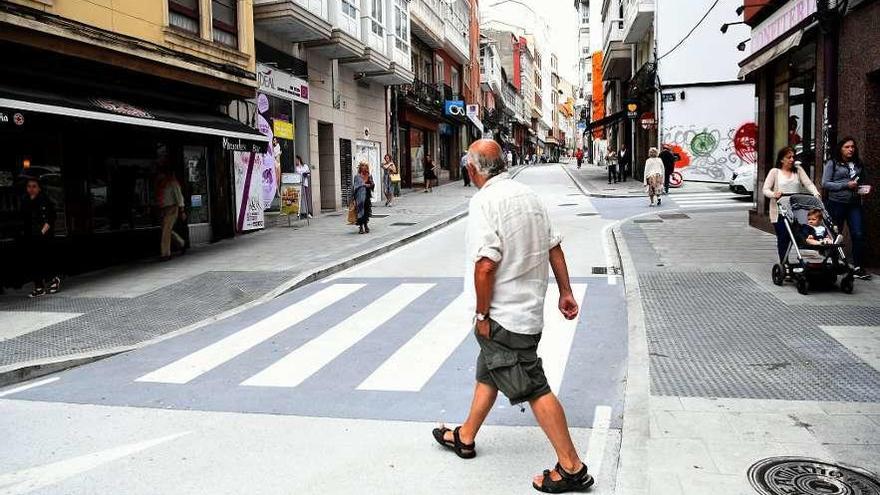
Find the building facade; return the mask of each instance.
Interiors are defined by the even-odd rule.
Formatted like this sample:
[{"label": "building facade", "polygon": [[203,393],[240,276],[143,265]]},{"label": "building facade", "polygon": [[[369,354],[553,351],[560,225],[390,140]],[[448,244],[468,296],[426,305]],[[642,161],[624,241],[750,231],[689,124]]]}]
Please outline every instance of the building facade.
[{"label": "building facade", "polygon": [[[6,259],[17,259],[5,250],[14,250],[17,225],[18,199],[24,177],[38,177],[59,211],[56,227],[60,272],[74,273],[138,257],[158,254],[161,218],[158,197],[160,179],[174,174],[182,186],[187,217],[177,231],[190,243],[200,243],[234,235],[240,205],[234,202],[236,154],[257,155],[268,151],[268,139],[237,114],[241,103],[254,97],[257,86],[251,0],[179,0],[99,6],[87,1],[18,0],[0,3],[0,51],[5,55],[0,75],[0,142],[5,152],[0,157],[0,246]],[[4,265],[0,283],[16,283],[16,267]]]},{"label": "building facade", "polygon": [[[880,17],[880,3],[873,1],[854,1],[831,4],[823,2],[791,0],[771,5],[750,1],[739,5],[751,30],[748,48],[750,54],[740,61],[740,76],[755,84],[757,134],[755,152],[757,167],[757,191],[761,190],[764,179],[774,164],[776,151],[785,146],[794,146],[799,162],[819,187],[824,165],[832,155],[839,139],[853,136],[868,170],[869,180],[875,191],[880,184],[876,164],[880,159],[880,142],[878,136],[880,100],[880,38],[873,26]],[[868,264],[877,267],[880,253],[877,248],[880,232],[876,222],[866,222]],[[768,200],[758,194],[756,208],[750,212],[750,224],[769,231]],[[862,198],[867,219],[877,218],[880,211],[880,200],[875,193]]]}]

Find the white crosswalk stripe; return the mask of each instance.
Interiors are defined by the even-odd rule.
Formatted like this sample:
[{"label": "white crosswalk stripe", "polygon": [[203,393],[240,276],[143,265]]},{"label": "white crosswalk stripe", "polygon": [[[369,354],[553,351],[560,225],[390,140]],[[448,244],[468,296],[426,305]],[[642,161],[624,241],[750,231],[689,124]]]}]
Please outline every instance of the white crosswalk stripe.
[{"label": "white crosswalk stripe", "polygon": [[[558,308],[559,292],[557,287],[551,284],[546,295],[544,307],[544,329],[538,349],[538,353],[541,358],[547,380],[552,390],[558,394],[560,390],[565,368],[567,364],[579,317],[572,320],[567,320],[563,317]],[[587,284],[572,284],[573,295],[578,304],[582,306],[587,287]]]},{"label": "white crosswalk stripe", "polygon": [[360,390],[395,391],[417,392],[422,388],[473,329],[472,316],[467,309],[468,300],[462,293],[421,330],[388,359],[357,387]]},{"label": "white crosswalk stripe", "polygon": [[370,333],[385,323],[436,284],[404,283],[393,289],[347,319],[287,355],[267,368],[241,383],[246,386],[283,387],[295,387],[304,381]]},{"label": "white crosswalk stripe", "polygon": [[718,192],[696,193],[674,193],[668,196],[668,199],[674,201],[675,205],[683,209],[690,210],[706,209],[729,208],[733,209],[738,208],[748,209],[752,207],[753,203],[745,196],[729,192],[717,191]]},{"label": "white crosswalk stripe", "polygon": [[228,361],[335,303],[365,286],[365,284],[335,284],[287,307],[231,335],[181,359],[137,379],[136,381],[181,384],[186,383]]}]

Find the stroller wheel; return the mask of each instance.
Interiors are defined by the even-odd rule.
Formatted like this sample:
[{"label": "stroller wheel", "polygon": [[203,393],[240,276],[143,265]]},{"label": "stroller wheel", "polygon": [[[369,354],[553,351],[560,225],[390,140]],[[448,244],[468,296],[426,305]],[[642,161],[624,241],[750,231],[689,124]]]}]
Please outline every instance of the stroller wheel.
[{"label": "stroller wheel", "polygon": [[784,281],[785,275],[785,271],[784,267],[780,264],[775,264],[772,269],[772,280],[774,284],[778,286],[782,286]]},{"label": "stroller wheel", "polygon": [[852,294],[854,287],[854,279],[852,275],[847,275],[841,279],[840,283],[840,287],[841,291],[847,294]]},{"label": "stroller wheel", "polygon": [[801,276],[797,279],[796,286],[799,293],[806,296],[809,292],[809,283],[806,277]]}]

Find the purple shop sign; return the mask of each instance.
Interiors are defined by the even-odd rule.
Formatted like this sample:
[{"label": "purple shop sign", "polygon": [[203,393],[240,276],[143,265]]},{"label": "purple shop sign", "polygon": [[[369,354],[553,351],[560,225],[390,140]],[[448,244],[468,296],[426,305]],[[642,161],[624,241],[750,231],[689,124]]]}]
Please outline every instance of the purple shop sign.
[{"label": "purple shop sign", "polygon": [[262,182],[261,197],[264,210],[270,208],[278,190],[278,175],[280,171],[275,162],[274,158],[271,153],[262,154],[262,170],[261,174]]},{"label": "purple shop sign", "polygon": [[789,0],[785,5],[772,14],[769,18],[762,22],[752,30],[751,43],[751,52],[755,53],[788,32],[817,11],[817,0]]},{"label": "purple shop sign", "polygon": [[257,97],[257,108],[260,114],[267,112],[269,108],[269,102],[268,98],[265,94],[259,93]]},{"label": "purple shop sign", "polygon": [[261,115],[257,115],[257,128],[259,132],[269,138],[270,146],[274,136],[273,133],[272,128],[268,121]]}]

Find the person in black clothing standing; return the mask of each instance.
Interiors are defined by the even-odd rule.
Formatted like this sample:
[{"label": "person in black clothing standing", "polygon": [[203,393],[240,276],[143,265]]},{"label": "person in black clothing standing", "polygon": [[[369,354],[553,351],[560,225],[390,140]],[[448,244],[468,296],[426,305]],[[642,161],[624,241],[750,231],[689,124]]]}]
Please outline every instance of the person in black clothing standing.
[{"label": "person in black clothing standing", "polygon": [[631,168],[632,160],[631,155],[625,144],[622,144],[619,151],[618,156],[618,174],[620,182],[625,182],[627,177],[627,176],[631,174]]},{"label": "person in black clothing standing", "polygon": [[22,200],[21,210],[23,230],[22,241],[23,253],[28,259],[33,260],[31,264],[31,272],[34,288],[29,297],[36,297],[57,292],[60,287],[60,279],[56,276],[52,276],[51,268],[52,256],[50,252],[50,243],[54,235],[54,227],[56,216],[54,204],[42,191],[38,178],[28,178],[26,184],[26,194]]},{"label": "person in black clothing standing", "polygon": [[664,190],[667,195],[669,191],[670,178],[674,170],[675,157],[668,145],[664,145],[662,151],[659,155],[659,157],[663,163],[664,167]]}]

